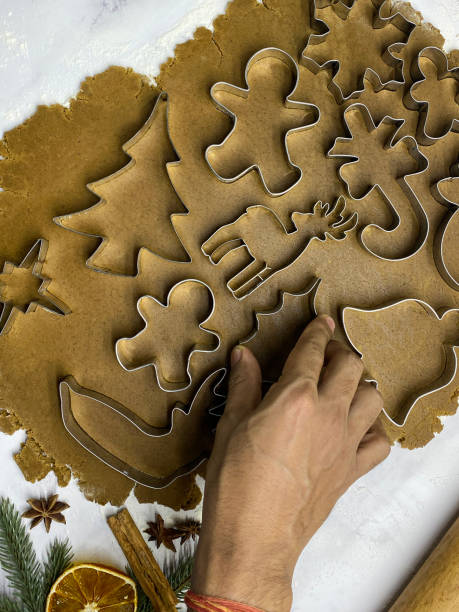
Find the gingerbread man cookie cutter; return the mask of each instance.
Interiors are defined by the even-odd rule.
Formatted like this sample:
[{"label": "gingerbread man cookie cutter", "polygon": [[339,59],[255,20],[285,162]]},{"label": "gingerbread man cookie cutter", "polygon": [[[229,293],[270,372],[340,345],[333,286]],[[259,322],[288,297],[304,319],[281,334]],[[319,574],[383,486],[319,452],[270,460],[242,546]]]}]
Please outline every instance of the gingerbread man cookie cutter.
[{"label": "gingerbread man cookie cutter", "polygon": [[[274,197],[282,196],[295,187],[301,180],[303,176],[302,168],[292,161],[287,143],[287,139],[290,134],[301,132],[315,127],[320,122],[320,109],[312,103],[297,101],[291,98],[296,91],[299,80],[299,72],[298,65],[290,54],[276,47],[268,47],[258,51],[248,60],[245,71],[245,80],[247,88],[239,87],[223,81],[215,83],[210,90],[210,95],[215,105],[233,119],[234,125],[222,142],[208,146],[205,151],[205,160],[213,173],[221,182],[230,183],[235,182],[253,170],[258,173],[264,189],[269,196]],[[211,152],[222,148],[233,134],[238,123],[238,117],[218,101],[215,96],[216,91],[236,91],[241,98],[247,99],[250,91],[248,84],[248,74],[255,63],[266,58],[273,58],[284,62],[292,71],[295,75],[293,88],[284,101],[285,108],[303,109],[312,113],[316,118],[312,123],[291,129],[286,132],[283,140],[284,150],[286,152],[288,165],[299,174],[297,180],[286,189],[278,192],[271,191],[268,187],[265,178],[258,162],[252,164],[233,177],[224,177],[215,170],[209,158]]]},{"label": "gingerbread man cookie cutter", "polygon": [[[141,296],[137,301],[136,308],[145,325],[140,331],[131,338],[125,337],[118,339],[115,344],[115,352],[117,360],[121,367],[126,371],[131,372],[140,370],[147,367],[153,367],[155,372],[156,379],[161,390],[167,392],[174,392],[183,391],[189,388],[192,383],[192,377],[190,366],[192,356],[196,353],[203,353],[216,352],[220,348],[221,340],[219,334],[203,327],[206,322],[210,320],[215,310],[216,303],[214,294],[210,286],[206,283],[200,280],[192,278],[188,278],[178,282],[171,287],[168,293],[165,303],[150,295]],[[187,380],[181,382],[171,383],[162,377],[155,357],[138,366],[129,367],[124,362],[121,352],[121,343],[128,340],[133,340],[143,333],[147,327],[148,322],[142,312],[141,307],[142,300],[149,299],[153,300],[157,305],[163,308],[169,308],[171,295],[176,288],[188,282],[193,282],[203,286],[209,291],[212,301],[212,305],[210,313],[205,319],[198,324],[199,329],[211,335],[217,339],[217,345],[213,348],[208,348],[198,345],[193,346],[188,355],[186,361],[186,368]]]},{"label": "gingerbread man cookie cutter", "polygon": [[194,396],[190,407],[186,409],[177,405],[173,408],[168,427],[154,427],[148,424],[120,403],[100,393],[80,386],[73,376],[68,376],[59,382],[59,391],[62,420],[67,431],[77,442],[98,459],[138,484],[155,489],[160,489],[168,486],[178,478],[192,472],[208,458],[209,453],[203,453],[191,462],[179,467],[169,474],[163,477],[156,477],[130,465],[105,448],[88,434],[81,426],[76,418],[71,406],[71,392],[88,398],[105,406],[124,419],[146,436],[151,437],[153,443],[154,439],[170,435],[174,429],[175,414],[181,413],[189,417],[200,398],[201,393],[211,384],[213,389],[218,385],[223,377],[224,369],[218,369],[208,375],[199,387]]},{"label": "gingerbread man cookie cutter", "polygon": [[[342,89],[335,80],[341,68],[341,61],[337,58],[327,60],[321,64],[307,55],[307,49],[309,45],[315,46],[323,42],[330,35],[330,30],[327,24],[316,16],[316,9],[331,6],[342,20],[346,20],[356,0],[346,3],[341,0],[314,0],[311,6],[311,22],[322,31],[318,33],[313,33],[309,35],[305,48],[300,56],[300,64],[307,68],[315,74],[322,70],[330,70],[331,76],[328,88],[339,105],[357,97],[365,90],[364,79],[369,79],[376,91],[384,89],[394,91],[405,84],[403,73],[403,60],[394,56],[392,52],[399,52],[408,42],[397,42],[388,46],[383,53],[383,59],[386,64],[394,68],[397,76],[385,83],[373,68],[368,67],[360,78],[359,88],[345,96]],[[388,0],[372,0],[374,6],[377,11],[373,21],[373,29],[380,29],[390,23],[409,36],[416,25],[399,12],[386,17],[382,16],[382,12],[388,4]]]},{"label": "gingerbread man cookie cutter", "polygon": [[[429,386],[428,390],[417,395],[413,400],[408,402],[399,412],[403,412],[404,416],[402,422],[393,419],[383,407],[383,411],[388,420],[395,426],[399,428],[404,427],[410,415],[419,401],[428,396],[447,387],[454,379],[458,370],[458,359],[455,350],[459,345],[443,345],[447,347],[445,366],[443,373]],[[447,314],[451,312],[459,312],[459,309],[454,308],[450,309],[442,309],[440,314],[425,301],[418,299],[405,298],[393,301],[385,305],[375,308],[362,308],[350,306],[346,306],[341,309],[341,322],[344,332],[349,343],[358,355],[362,358],[362,354],[353,343],[350,337],[349,331],[345,321],[345,315],[346,311],[350,311],[368,313],[380,312],[400,304],[414,301],[419,303],[439,321]],[[365,381],[378,385],[378,380],[369,378]]]}]

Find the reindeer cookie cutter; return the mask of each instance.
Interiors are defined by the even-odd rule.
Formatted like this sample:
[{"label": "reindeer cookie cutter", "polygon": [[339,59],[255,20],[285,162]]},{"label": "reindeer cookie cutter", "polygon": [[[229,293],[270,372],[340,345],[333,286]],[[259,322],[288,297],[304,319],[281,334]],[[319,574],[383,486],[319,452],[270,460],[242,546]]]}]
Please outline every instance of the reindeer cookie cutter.
[{"label": "reindeer cookie cutter", "polygon": [[[20,310],[26,314],[35,311],[37,307],[42,308],[48,312],[62,316],[71,313],[70,309],[60,300],[48,292],[47,289],[52,280],[41,274],[48,248],[48,241],[42,238],[36,241],[22,260],[18,265],[8,260],[4,262],[2,274],[11,274],[16,268],[29,269],[34,277],[42,281],[37,291],[39,298],[28,303],[22,308],[16,305],[12,301],[8,301],[3,302],[3,308],[0,317],[0,335],[8,333],[12,326],[16,314]],[[1,282],[0,280],[0,302],[1,300]],[[44,298],[42,302],[40,298]]]},{"label": "reindeer cookie cutter", "polygon": [[[327,24],[316,16],[316,10],[330,6],[342,20],[346,20],[355,3],[355,0],[346,1],[340,0],[314,0],[311,5],[311,22],[322,31],[318,33],[313,33],[309,35],[305,48],[300,56],[300,64],[307,68],[315,74],[322,70],[330,70],[331,76],[328,88],[339,105],[357,97],[365,90],[364,79],[367,78],[372,84],[376,92],[384,89],[395,91],[406,82],[403,75],[403,60],[394,56],[393,52],[399,52],[408,42],[397,42],[388,46],[383,53],[383,59],[386,64],[394,68],[396,72],[396,77],[386,82],[382,81],[376,71],[368,67],[360,78],[360,84],[358,89],[345,96],[340,86],[336,83],[335,79],[341,68],[341,61],[337,58],[327,60],[321,64],[306,54],[308,45],[316,46],[323,42],[331,32]],[[384,17],[381,12],[389,5],[387,0],[371,0],[377,12],[373,21],[373,29],[379,29],[391,24],[409,37],[416,24],[410,21],[400,12]]]},{"label": "reindeer cookie cutter", "polygon": [[[245,70],[245,78],[246,88],[239,87],[223,81],[217,82],[211,87],[210,94],[212,100],[217,107],[232,118],[234,122],[233,126],[222,142],[208,146],[205,151],[205,159],[213,174],[221,181],[227,183],[235,182],[253,170],[258,173],[264,189],[269,196],[274,197],[282,196],[293,188],[301,181],[303,174],[302,168],[292,161],[287,143],[287,138],[291,134],[311,129],[319,123],[321,114],[319,108],[312,103],[297,101],[292,99],[299,81],[299,71],[297,63],[291,55],[277,47],[268,47],[258,51],[248,60]],[[209,158],[210,153],[223,147],[235,131],[238,121],[237,116],[218,101],[215,96],[216,91],[237,91],[240,97],[247,99],[250,89],[248,85],[248,74],[256,62],[268,58],[278,59],[287,65],[295,75],[293,89],[286,97],[284,103],[287,108],[303,109],[316,115],[316,120],[307,125],[290,129],[285,134],[283,141],[284,149],[286,153],[288,165],[299,174],[297,180],[286,189],[279,192],[274,192],[269,189],[259,163],[254,163],[233,177],[224,177],[215,170]]]},{"label": "reindeer cookie cutter", "polygon": [[[192,278],[188,278],[178,282],[171,287],[167,295],[165,303],[150,295],[143,295],[137,301],[136,308],[145,325],[140,331],[131,338],[125,337],[118,339],[115,344],[115,352],[117,360],[121,367],[126,371],[133,372],[151,366],[154,368],[156,379],[161,390],[167,392],[173,392],[184,391],[190,387],[192,383],[192,375],[190,369],[191,358],[196,353],[201,352],[216,352],[220,348],[221,340],[219,334],[203,327],[206,322],[210,320],[215,310],[215,296],[210,286],[203,281]],[[188,354],[186,368],[187,380],[176,383],[170,383],[162,377],[155,357],[142,365],[130,367],[126,366],[120,352],[120,343],[127,340],[132,340],[138,337],[146,328],[148,323],[141,310],[141,304],[142,300],[149,299],[153,300],[157,305],[163,308],[169,307],[172,292],[178,287],[188,282],[193,282],[203,286],[208,290],[211,297],[212,303],[210,314],[202,321],[198,325],[199,329],[211,335],[218,340],[216,347],[210,349],[203,346],[197,345],[193,346]]]},{"label": "reindeer cookie cutter", "polygon": [[[429,219],[420,201],[405,179],[409,176],[415,176],[427,171],[429,167],[429,161],[419,150],[416,140],[411,136],[406,135],[394,144],[398,132],[405,121],[387,115],[376,125],[367,106],[361,103],[354,103],[346,108],[343,114],[343,119],[348,137],[337,137],[334,141],[332,146],[327,153],[328,157],[337,159],[341,158],[348,159],[339,168],[338,173],[341,180],[346,186],[347,192],[350,198],[356,201],[361,201],[366,197],[376,188],[383,197],[396,219],[396,225],[388,230],[376,224],[368,224],[360,230],[358,235],[360,243],[367,252],[381,260],[388,261],[401,261],[409,258],[416,254],[426,243],[429,233],[430,226]],[[361,197],[352,194],[348,182],[342,177],[342,169],[346,166],[359,161],[359,156],[350,154],[337,154],[332,152],[338,143],[349,142],[354,139],[347,118],[348,114],[356,111],[360,111],[369,132],[376,130],[381,124],[388,123],[397,126],[390,140],[385,147],[390,149],[405,141],[412,157],[421,167],[417,171],[407,174],[400,178],[394,179],[400,186],[411,206],[418,221],[419,227],[419,234],[414,250],[403,256],[393,258],[380,255],[368,247],[363,238],[363,233],[366,228],[374,227],[388,234],[400,227],[402,218],[379,182],[370,187]]]},{"label": "reindeer cookie cutter", "polygon": [[[271,209],[262,205],[252,205],[234,221],[218,228],[201,246],[201,250],[209,259],[213,265],[217,265],[229,252],[241,248],[245,248],[252,260],[228,281],[226,286],[236,299],[244,299],[275,274],[291,266],[304,253],[310,242],[315,239],[324,242],[329,237],[338,240],[344,239],[347,232],[352,230],[357,224],[357,212],[343,217],[346,202],[344,197],[340,196],[334,205],[318,201],[311,213],[305,213],[293,212],[291,217],[295,230],[291,232],[287,231],[279,216]],[[250,235],[251,225],[250,221],[254,215],[258,216],[263,215],[264,227],[266,233],[269,222],[271,233],[282,232],[281,236],[286,240],[299,239],[299,244],[289,252],[286,263],[277,267],[270,266],[266,261],[267,253],[262,249],[259,256],[243,236],[245,223],[247,223]],[[301,219],[307,220],[312,219],[318,222],[324,221],[326,228],[321,227],[319,232],[312,235],[303,236],[298,225]],[[240,224],[242,229],[234,236],[226,236],[229,231]],[[218,236],[225,236],[219,243]],[[318,230],[315,225],[310,230]]]},{"label": "reindeer cookie cutter", "polygon": [[[404,427],[411,413],[417,404],[421,399],[445,388],[454,380],[458,370],[458,359],[455,350],[459,345],[442,345],[447,347],[445,366],[443,373],[430,385],[428,390],[419,394],[407,403],[407,407],[403,411],[404,417],[402,422],[397,421],[389,415],[383,407],[383,411],[388,420],[395,426],[399,428]],[[350,306],[346,306],[342,308],[340,314],[341,322],[344,332],[349,343],[358,355],[363,356],[352,341],[345,320],[345,315],[346,311],[350,311],[366,313],[381,312],[399,304],[415,301],[422,305],[426,310],[434,315],[437,321],[441,321],[446,314],[453,311],[459,312],[459,308],[448,308],[440,310],[441,315],[425,301],[418,299],[405,298],[400,300],[396,300],[382,306],[375,308],[362,308]],[[378,380],[369,378],[367,382],[375,383],[378,387]]]},{"label": "reindeer cookie cutter", "polygon": [[179,413],[189,416],[194,409],[200,397],[201,392],[211,385],[213,389],[219,384],[223,377],[224,369],[218,369],[206,377],[197,390],[188,409],[184,408],[179,405],[174,406],[170,419],[170,425],[166,427],[155,427],[151,426],[122,404],[100,393],[80,386],[73,376],[68,376],[59,382],[59,391],[62,420],[67,431],[75,440],[89,452],[104,463],[140,485],[155,489],[160,489],[169,485],[178,478],[192,472],[208,458],[208,453],[203,453],[190,463],[180,467],[165,477],[156,477],[141,470],[133,467],[112,453],[91,437],[80,425],[73,412],[71,402],[71,392],[91,399],[105,406],[127,421],[145,435],[153,439],[168,436],[173,431],[175,415]]},{"label": "reindeer cookie cutter", "polygon": [[427,146],[433,144],[447,135],[450,131],[455,132],[459,132],[459,117],[453,117],[448,127],[440,132],[437,136],[427,133],[426,126],[428,116],[429,102],[425,100],[419,100],[414,93],[415,89],[428,79],[421,68],[420,59],[425,57],[431,61],[436,67],[439,80],[450,79],[456,81],[459,88],[459,67],[450,68],[448,58],[443,50],[433,46],[429,46],[422,49],[419,53],[412,70],[415,81],[411,86],[404,98],[404,102],[407,107],[412,110],[420,110],[419,114],[420,116],[417,129],[416,137],[420,144]]}]

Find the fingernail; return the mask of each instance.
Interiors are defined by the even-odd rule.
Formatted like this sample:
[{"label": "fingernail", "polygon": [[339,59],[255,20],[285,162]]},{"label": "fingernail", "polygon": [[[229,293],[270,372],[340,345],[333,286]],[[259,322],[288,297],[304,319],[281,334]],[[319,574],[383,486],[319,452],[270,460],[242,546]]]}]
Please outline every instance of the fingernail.
[{"label": "fingernail", "polygon": [[238,346],[234,347],[231,353],[231,366],[234,367],[240,360],[242,356],[243,349],[242,347],[238,345]]},{"label": "fingernail", "polygon": [[335,322],[333,318],[327,315],[323,315],[323,317],[325,321],[329,327],[332,333],[334,332],[335,328]]}]

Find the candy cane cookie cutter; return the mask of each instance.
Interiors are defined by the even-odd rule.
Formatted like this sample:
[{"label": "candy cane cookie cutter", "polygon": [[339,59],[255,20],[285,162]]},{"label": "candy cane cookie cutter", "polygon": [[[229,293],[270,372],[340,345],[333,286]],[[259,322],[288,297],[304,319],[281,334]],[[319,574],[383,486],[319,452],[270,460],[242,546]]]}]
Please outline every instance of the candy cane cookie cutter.
[{"label": "candy cane cookie cutter", "polygon": [[[130,338],[126,337],[120,338],[115,342],[115,352],[117,360],[121,367],[126,371],[131,372],[140,370],[144,368],[152,366],[155,372],[156,379],[161,390],[168,392],[186,391],[192,385],[192,376],[190,368],[191,360],[192,356],[196,353],[205,353],[216,352],[220,348],[221,340],[219,334],[204,327],[205,323],[210,320],[214,313],[216,301],[214,294],[210,286],[203,281],[192,278],[188,278],[178,282],[171,287],[167,295],[165,304],[152,295],[144,295],[139,298],[136,305],[137,311],[144,323],[144,327],[136,334]],[[187,380],[171,383],[162,376],[155,356],[140,365],[131,367],[126,364],[121,353],[121,343],[128,340],[133,340],[145,331],[149,324],[142,311],[141,305],[145,299],[152,300],[159,306],[163,308],[168,308],[170,304],[171,295],[176,288],[190,282],[204,286],[210,293],[212,303],[210,314],[202,321],[198,325],[199,329],[213,336],[217,341],[216,347],[208,348],[203,345],[194,345],[188,354],[186,362],[186,368]]]},{"label": "candy cane cookie cutter", "polygon": [[[374,256],[385,261],[402,261],[416,254],[425,245],[429,232],[430,226],[429,219],[421,203],[413,190],[406,181],[406,177],[419,175],[428,170],[429,166],[429,161],[419,150],[416,140],[411,136],[405,136],[394,143],[398,132],[405,121],[386,115],[377,125],[374,121],[367,106],[361,103],[354,103],[346,108],[343,114],[345,130],[348,135],[344,137],[337,137],[327,153],[327,157],[346,160],[339,168],[338,173],[341,180],[344,184],[350,198],[356,201],[361,201],[375,189],[382,195],[389,208],[396,217],[396,225],[390,229],[386,229],[376,224],[369,224],[360,229],[358,236],[361,244],[365,250]],[[366,125],[368,132],[374,131],[383,124],[390,124],[397,127],[384,149],[390,149],[405,143],[411,156],[420,168],[416,171],[393,179],[399,186],[409,202],[418,222],[419,230],[414,249],[404,255],[396,257],[386,257],[378,254],[365,243],[363,235],[366,228],[373,227],[387,234],[391,234],[400,227],[402,219],[392,201],[379,182],[366,189],[362,195],[353,194],[348,182],[344,178],[342,174],[343,168],[360,161],[359,156],[351,154],[338,154],[333,152],[337,144],[350,142],[354,140],[348,121],[348,114],[359,111]]]},{"label": "candy cane cookie cutter", "polygon": [[218,369],[207,376],[197,390],[188,409],[177,404],[172,410],[170,424],[166,427],[155,427],[147,423],[122,404],[100,393],[80,386],[73,376],[68,376],[59,382],[59,392],[62,420],[67,431],[80,445],[102,462],[140,485],[155,489],[165,488],[178,478],[192,472],[208,458],[209,452],[202,453],[191,462],[181,466],[169,474],[163,477],[156,477],[130,465],[105,448],[95,440],[81,427],[72,409],[71,393],[85,397],[108,408],[128,422],[146,436],[151,437],[152,443],[158,438],[165,438],[173,432],[176,415],[181,413],[189,417],[195,409],[197,403],[201,400],[201,396],[211,384],[214,389],[218,385],[223,376],[224,369]]},{"label": "candy cane cookie cutter", "polygon": [[[459,344],[448,345],[444,344],[446,355],[445,366],[442,374],[428,386],[428,390],[413,396],[398,412],[404,414],[402,422],[396,420],[390,416],[383,407],[383,411],[388,420],[396,427],[401,428],[405,425],[409,417],[419,400],[445,388],[454,380],[458,370],[458,360],[455,349],[459,348]],[[388,309],[396,305],[408,302],[416,302],[420,304],[430,313],[434,315],[437,321],[441,321],[444,316],[450,312],[459,312],[457,308],[447,309],[443,309],[438,312],[425,301],[418,299],[405,298],[400,300],[396,300],[382,306],[375,308],[362,308],[350,306],[346,306],[342,308],[340,314],[341,322],[344,332],[349,343],[358,355],[362,355],[351,339],[345,319],[346,312],[349,311],[368,313],[380,312]],[[378,387],[378,380],[370,378],[366,382],[375,383]]]},{"label": "candy cane cookie cutter", "polygon": [[330,71],[331,76],[328,88],[339,105],[357,97],[365,90],[364,79],[367,78],[374,86],[376,92],[385,89],[394,91],[405,84],[403,73],[403,60],[394,56],[393,52],[399,52],[407,43],[410,35],[416,24],[409,20],[400,11],[384,17],[382,13],[386,10],[390,11],[388,0],[372,0],[376,13],[373,20],[373,29],[379,29],[391,24],[408,36],[406,42],[396,42],[388,46],[383,53],[383,61],[395,70],[395,78],[384,82],[374,69],[368,67],[360,77],[358,88],[346,95],[335,80],[341,68],[341,61],[337,58],[333,58],[320,63],[306,53],[308,46],[315,46],[323,43],[330,33],[330,29],[327,24],[316,16],[316,10],[331,6],[342,20],[346,20],[356,1],[347,2],[328,0],[315,0],[311,5],[311,22],[321,32],[310,34],[300,58],[300,64],[307,68],[315,74],[322,70]]},{"label": "candy cane cookie cutter", "polygon": [[[34,311],[39,307],[53,314],[64,316],[71,312],[67,305],[56,297],[48,292],[48,287],[52,280],[41,274],[48,248],[48,241],[41,238],[36,241],[19,264],[17,265],[10,261],[6,260],[3,266],[2,275],[12,274],[15,268],[29,269],[34,277],[42,281],[37,291],[39,296],[38,299],[30,301],[22,308],[14,304],[14,302],[7,300],[3,302],[3,306],[0,317],[0,335],[8,333],[12,326],[15,318],[19,311],[26,314]],[[1,288],[2,282],[0,279],[0,302],[2,301],[1,296]]]},{"label": "candy cane cookie cutter", "polygon": [[415,80],[404,97],[404,102],[407,107],[412,110],[420,110],[416,136],[419,143],[426,146],[431,145],[447,135],[450,131],[455,132],[459,132],[459,103],[457,117],[453,117],[447,127],[436,134],[428,133],[426,128],[430,103],[425,100],[421,100],[416,97],[415,90],[422,83],[428,79],[422,70],[420,63],[421,58],[425,57],[431,61],[435,66],[437,71],[438,80],[451,79],[456,82],[459,90],[459,67],[450,68],[448,58],[444,51],[434,46],[429,46],[424,48],[420,51],[412,68],[413,76]]},{"label": "candy cane cookie cutter", "polygon": [[[299,72],[298,65],[290,54],[276,47],[268,47],[258,51],[248,60],[245,70],[245,77],[246,88],[240,87],[224,81],[217,82],[211,87],[210,94],[212,100],[218,109],[230,116],[234,123],[231,129],[222,142],[208,146],[205,151],[205,159],[213,174],[221,181],[227,183],[235,182],[254,169],[258,173],[264,189],[269,196],[274,197],[282,196],[292,189],[301,181],[303,174],[302,168],[292,161],[287,142],[289,134],[301,132],[315,127],[320,121],[320,109],[315,105],[311,103],[293,100],[292,98],[297,88],[299,80]],[[237,115],[227,108],[216,99],[215,94],[219,91],[229,91],[247,100],[250,90],[248,83],[248,76],[251,69],[257,62],[267,58],[278,59],[287,65],[295,76],[293,88],[284,101],[285,108],[302,109],[314,117],[313,121],[306,125],[290,129],[285,134],[283,141],[284,150],[286,153],[288,165],[299,174],[297,180],[286,189],[279,191],[271,191],[268,187],[259,163],[253,163],[235,176],[229,177],[223,176],[215,170],[209,157],[214,150],[222,149],[235,131],[238,123]]]}]

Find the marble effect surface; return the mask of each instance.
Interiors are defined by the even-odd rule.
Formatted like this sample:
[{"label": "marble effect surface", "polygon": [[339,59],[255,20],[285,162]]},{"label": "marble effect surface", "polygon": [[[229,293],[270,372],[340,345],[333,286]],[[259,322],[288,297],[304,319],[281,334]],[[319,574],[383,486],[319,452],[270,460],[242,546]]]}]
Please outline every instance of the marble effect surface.
[{"label": "marble effect surface", "polygon": [[[396,446],[387,461],[356,483],[343,497],[300,557],[294,574],[294,612],[380,612],[398,590],[457,511],[459,495],[459,415],[443,419],[445,430],[425,448],[409,452]],[[0,12],[0,132],[10,129],[33,113],[37,104],[66,103],[78,91],[80,82],[87,76],[100,72],[112,64],[129,66],[153,79],[161,63],[171,55],[176,44],[187,40],[199,25],[209,26],[216,15],[224,10],[226,0],[127,0],[1,0]],[[12,457],[26,436],[23,431],[10,436],[0,433],[0,495],[9,496],[21,511],[26,508],[25,499],[57,493],[72,506],[66,513],[67,525],[53,524],[51,535],[70,538],[78,561],[102,562],[124,569],[125,560],[105,521],[115,508],[91,503],[83,497],[74,480],[65,489],[59,489],[53,473],[38,483],[26,482]],[[443,32],[448,50],[458,46],[459,0],[412,0],[412,5]],[[131,495],[125,503],[141,530],[157,509],[170,521],[185,515],[200,518],[200,510],[177,513],[155,505],[141,504]],[[43,552],[49,540],[41,524],[31,534],[37,550]],[[161,563],[166,551],[162,548],[154,553]],[[4,577],[0,572],[0,589],[7,589]],[[265,507],[266,520],[270,520],[270,509]]]}]

